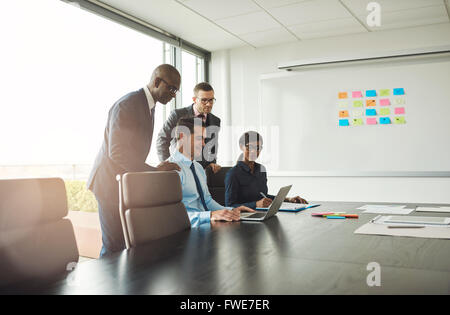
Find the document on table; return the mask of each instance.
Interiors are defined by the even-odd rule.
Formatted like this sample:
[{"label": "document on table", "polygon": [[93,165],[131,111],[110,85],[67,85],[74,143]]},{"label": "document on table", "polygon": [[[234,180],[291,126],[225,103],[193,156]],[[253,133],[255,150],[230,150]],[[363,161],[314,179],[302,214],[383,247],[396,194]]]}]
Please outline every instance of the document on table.
[{"label": "document on table", "polygon": [[417,206],[416,211],[423,212],[439,212],[450,213],[450,207],[418,207]]},{"label": "document on table", "polygon": [[[370,222],[359,227],[354,233],[356,234],[379,235],[394,236],[417,237],[427,238],[450,239],[450,227],[442,225],[428,224],[419,224],[423,227],[413,228],[392,228],[392,226],[401,226],[401,223],[391,223],[385,221],[391,221],[392,216],[379,216]],[[412,225],[407,223],[408,218],[404,224],[405,225]]]},{"label": "document on table", "polygon": [[369,213],[388,214],[410,214],[415,209],[403,209],[407,206],[405,205],[366,205],[358,208],[356,209],[365,210],[363,213]]}]

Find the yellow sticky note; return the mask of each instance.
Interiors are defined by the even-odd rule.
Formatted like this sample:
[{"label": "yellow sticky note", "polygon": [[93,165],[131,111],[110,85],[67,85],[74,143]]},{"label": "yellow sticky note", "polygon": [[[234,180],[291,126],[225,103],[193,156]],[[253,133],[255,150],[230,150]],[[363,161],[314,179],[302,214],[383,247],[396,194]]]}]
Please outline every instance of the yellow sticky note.
[{"label": "yellow sticky note", "polygon": [[376,100],[366,100],[366,106],[369,106],[367,107],[372,106],[376,106]]},{"label": "yellow sticky note", "polygon": [[349,114],[347,110],[342,110],[344,111],[339,111],[339,117],[342,118],[349,117]]},{"label": "yellow sticky note", "polygon": [[390,115],[390,109],[388,108],[381,108],[379,114],[379,115],[384,116]]},{"label": "yellow sticky note", "polygon": [[394,117],[394,124],[406,124],[405,117],[401,116],[397,117]]},{"label": "yellow sticky note", "polygon": [[359,119],[352,119],[352,124],[355,126],[359,126],[363,125],[363,119],[357,118]]},{"label": "yellow sticky note", "polygon": [[338,98],[340,99],[344,99],[348,97],[348,96],[347,92],[339,92],[338,94]]},{"label": "yellow sticky note", "polygon": [[357,101],[353,101],[353,106],[356,107],[362,107],[363,105],[363,101],[359,100]]},{"label": "yellow sticky note", "polygon": [[390,94],[390,89],[383,89],[379,90],[379,96],[389,96]]}]

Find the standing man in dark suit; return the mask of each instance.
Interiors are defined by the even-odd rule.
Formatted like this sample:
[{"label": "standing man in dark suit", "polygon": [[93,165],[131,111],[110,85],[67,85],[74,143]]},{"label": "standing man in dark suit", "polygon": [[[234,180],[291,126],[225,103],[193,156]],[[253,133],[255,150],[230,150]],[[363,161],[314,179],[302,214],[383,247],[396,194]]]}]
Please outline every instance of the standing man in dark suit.
[{"label": "standing man in dark suit", "polygon": [[220,119],[211,113],[214,104],[216,100],[214,97],[214,91],[211,85],[205,82],[203,82],[196,85],[194,88],[193,104],[183,108],[173,110],[158,135],[157,144],[157,151],[160,161],[165,161],[171,156],[170,148],[175,149],[176,139],[174,132],[178,121],[182,118],[197,117],[202,119],[206,126],[206,133],[205,144],[202,157],[199,157],[197,161],[205,168],[210,167],[215,174],[222,168],[216,163],[216,159],[218,144],[218,135],[220,128]]},{"label": "standing man in dark suit", "polygon": [[164,162],[155,168],[145,163],[150,150],[154,126],[154,109],[157,102],[165,105],[174,97],[180,86],[180,75],[176,68],[166,63],[157,67],[152,74],[150,83],[140,90],[129,93],[118,100],[109,111],[107,123],[104,134],[103,144],[97,156],[87,184],[89,189],[93,191],[98,202],[103,245],[100,255],[102,256],[108,253],[123,250],[125,246],[122,227],[119,214],[119,193],[116,175],[128,172],[180,170],[177,164]]}]

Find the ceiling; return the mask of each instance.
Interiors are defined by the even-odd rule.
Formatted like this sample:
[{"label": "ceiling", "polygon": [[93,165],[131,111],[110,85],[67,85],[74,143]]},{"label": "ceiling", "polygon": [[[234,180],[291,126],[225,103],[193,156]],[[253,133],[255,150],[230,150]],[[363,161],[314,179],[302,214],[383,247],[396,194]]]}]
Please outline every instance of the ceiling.
[{"label": "ceiling", "polygon": [[257,48],[265,46],[325,37],[332,37],[351,34],[374,32],[450,22],[450,0],[376,0],[381,6],[381,27],[368,27],[366,19],[369,12],[366,8],[367,4],[374,0],[126,0],[102,0],[102,2],[171,33],[209,51],[245,46]]}]

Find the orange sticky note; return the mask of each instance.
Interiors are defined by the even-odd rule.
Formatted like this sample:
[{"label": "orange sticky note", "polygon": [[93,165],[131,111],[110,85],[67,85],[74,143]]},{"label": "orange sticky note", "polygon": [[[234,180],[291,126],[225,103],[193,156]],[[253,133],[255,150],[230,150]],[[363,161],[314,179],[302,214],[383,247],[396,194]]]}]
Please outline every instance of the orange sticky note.
[{"label": "orange sticky note", "polygon": [[376,100],[366,100],[366,106],[376,106]]},{"label": "orange sticky note", "polygon": [[349,117],[349,114],[347,110],[342,110],[344,111],[339,111],[339,117],[342,118]]},{"label": "orange sticky note", "polygon": [[347,92],[339,92],[338,95],[339,99],[344,99],[348,97]]}]

